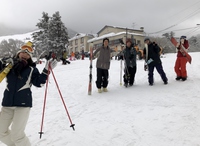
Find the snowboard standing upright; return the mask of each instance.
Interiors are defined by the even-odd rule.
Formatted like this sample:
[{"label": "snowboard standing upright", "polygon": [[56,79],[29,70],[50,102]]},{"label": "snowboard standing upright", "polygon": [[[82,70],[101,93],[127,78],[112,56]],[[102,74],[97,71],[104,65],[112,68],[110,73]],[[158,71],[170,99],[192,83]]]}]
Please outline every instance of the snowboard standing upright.
[{"label": "snowboard standing upright", "polygon": [[89,80],[88,91],[88,95],[91,95],[92,91],[92,67],[93,53],[93,49],[94,48],[90,47],[90,63],[89,70],[90,68],[89,76]]},{"label": "snowboard standing upright", "polygon": [[[181,47],[180,50],[181,48],[181,53],[182,53],[190,64],[191,64],[192,58],[187,52],[183,46],[184,45],[179,46]],[[171,41],[172,43],[176,48],[176,46],[178,43],[174,37],[171,37]]]},{"label": "snowboard standing upright", "polygon": [[144,71],[148,71],[148,67],[147,63],[148,59],[148,45],[146,44],[145,43],[146,53],[144,65]]},{"label": "snowboard standing upright", "polygon": [[120,61],[120,85],[122,85],[122,58]]}]

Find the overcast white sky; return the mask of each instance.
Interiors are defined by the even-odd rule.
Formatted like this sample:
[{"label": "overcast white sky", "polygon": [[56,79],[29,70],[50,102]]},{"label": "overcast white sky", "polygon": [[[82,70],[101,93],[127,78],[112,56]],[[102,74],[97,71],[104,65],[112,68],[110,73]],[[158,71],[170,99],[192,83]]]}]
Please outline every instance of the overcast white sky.
[{"label": "overcast white sky", "polygon": [[[62,20],[67,28],[70,28],[78,32],[87,33],[96,33],[102,28],[106,25],[134,28],[138,29],[143,26],[147,33],[160,31],[169,27],[176,25],[176,26],[166,31],[176,30],[194,27],[198,24],[200,24],[200,0],[0,0],[0,23],[7,25],[13,25],[23,27],[29,27],[34,28],[36,24],[42,16],[42,12],[47,12],[50,16],[57,11],[59,11],[62,18]],[[195,29],[189,29],[186,31],[179,31],[176,33],[186,33],[191,34],[200,32],[199,30],[195,32]]]}]

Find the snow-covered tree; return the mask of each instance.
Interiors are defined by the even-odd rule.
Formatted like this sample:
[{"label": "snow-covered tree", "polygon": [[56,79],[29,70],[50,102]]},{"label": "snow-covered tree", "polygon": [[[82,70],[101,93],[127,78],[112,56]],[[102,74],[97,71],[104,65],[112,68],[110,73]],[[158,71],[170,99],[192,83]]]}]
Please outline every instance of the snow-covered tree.
[{"label": "snow-covered tree", "polygon": [[14,56],[20,48],[23,43],[21,40],[7,39],[9,40],[5,40],[1,41],[0,46],[0,50],[1,54],[0,57],[10,56]]},{"label": "snow-covered tree", "polygon": [[50,19],[48,15],[48,13],[43,12],[42,15],[42,19],[38,20],[41,21],[37,23],[36,26],[37,26],[39,30],[36,32],[35,32],[32,34],[33,38],[33,42],[37,51],[48,50],[49,46],[48,45],[49,35],[48,31],[49,33],[48,25],[49,27],[49,19]]},{"label": "snow-covered tree", "polygon": [[48,13],[43,12],[43,14],[42,18],[39,23],[38,22],[36,26],[39,28],[39,31],[32,34],[34,39],[33,41],[37,50],[41,49],[42,50],[47,50],[56,53],[58,59],[59,57],[60,59],[63,50],[64,50],[66,45],[68,42],[68,34],[67,29],[61,19],[59,12],[55,12],[50,18],[48,15]]},{"label": "snow-covered tree", "polygon": [[68,42],[68,36],[67,29],[64,24],[61,20],[61,16],[60,16],[59,12],[56,12],[51,18],[50,22],[49,23],[49,43],[48,43],[51,48],[54,52],[61,57],[61,54],[62,52],[65,48],[65,46]]}]

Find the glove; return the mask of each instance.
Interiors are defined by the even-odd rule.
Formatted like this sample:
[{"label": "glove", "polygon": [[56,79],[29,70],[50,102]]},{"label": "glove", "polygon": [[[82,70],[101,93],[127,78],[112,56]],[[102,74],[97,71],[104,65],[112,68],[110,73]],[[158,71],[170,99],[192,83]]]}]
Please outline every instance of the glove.
[{"label": "glove", "polygon": [[10,64],[13,65],[14,63],[13,59],[11,58],[2,58],[1,62],[2,60],[2,64],[12,63]]},{"label": "glove", "polygon": [[148,66],[146,62],[144,65],[144,71],[147,71],[148,70]]},{"label": "glove", "polygon": [[57,63],[56,59],[51,58],[51,59],[46,62],[45,68],[47,71],[50,64],[51,69],[54,69],[56,67]]},{"label": "glove", "polygon": [[123,55],[120,55],[118,58],[118,60],[123,60]]},{"label": "glove", "polygon": [[25,68],[28,64],[27,60],[21,59],[23,60],[18,60],[18,61],[13,67],[14,73],[18,76],[20,76],[20,72],[21,72],[23,68]]}]

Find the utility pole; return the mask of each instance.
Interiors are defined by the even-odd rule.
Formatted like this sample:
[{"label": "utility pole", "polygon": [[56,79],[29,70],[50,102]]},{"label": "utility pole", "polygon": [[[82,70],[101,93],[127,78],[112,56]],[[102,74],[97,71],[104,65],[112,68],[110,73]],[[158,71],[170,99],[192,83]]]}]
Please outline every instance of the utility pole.
[{"label": "utility pole", "polygon": [[126,30],[126,40],[125,43],[127,40],[127,27]]}]

